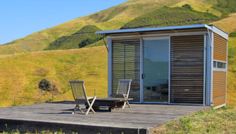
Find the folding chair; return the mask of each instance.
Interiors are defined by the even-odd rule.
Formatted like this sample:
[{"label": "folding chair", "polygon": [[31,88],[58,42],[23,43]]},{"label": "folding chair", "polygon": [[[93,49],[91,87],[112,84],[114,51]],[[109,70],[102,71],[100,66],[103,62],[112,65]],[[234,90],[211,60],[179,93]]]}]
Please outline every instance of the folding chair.
[{"label": "folding chair", "polygon": [[[76,105],[74,109],[74,112],[71,114],[75,114],[76,110],[78,109],[80,112],[85,114],[86,116],[91,110],[94,114],[95,113],[94,109],[92,107],[96,99],[96,96],[92,97],[88,97],[86,93],[86,89],[84,83],[84,81],[78,80],[73,80],[69,81],[72,91],[73,95]],[[85,105],[85,107],[83,110],[80,106],[81,104]]]},{"label": "folding chair", "polygon": [[133,100],[131,99],[129,99],[129,95],[131,86],[132,79],[120,79],[118,83],[118,87],[115,93],[116,94],[112,96],[117,97],[124,97],[121,99],[125,102],[124,103],[122,107],[123,110],[126,106],[126,105],[130,108],[129,100]]}]

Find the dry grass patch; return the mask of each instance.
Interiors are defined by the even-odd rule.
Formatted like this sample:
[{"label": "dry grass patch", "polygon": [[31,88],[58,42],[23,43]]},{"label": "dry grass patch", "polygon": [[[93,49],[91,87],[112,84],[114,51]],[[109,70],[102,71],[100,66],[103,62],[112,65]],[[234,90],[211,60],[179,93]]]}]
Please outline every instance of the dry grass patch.
[{"label": "dry grass patch", "polygon": [[37,52],[7,56],[0,58],[0,95],[1,93],[0,102],[0,106],[22,105],[42,102],[51,99],[51,95],[49,94],[43,95],[38,88],[39,81],[43,79],[47,79],[53,82],[59,90],[59,94],[55,96],[55,100],[65,100],[72,99],[72,96],[68,81],[72,79],[81,79],[85,80],[89,95],[93,95],[95,88],[96,90],[97,96],[104,97],[107,95],[107,52],[106,47],[102,46],[100,47],[86,48],[78,50],[61,50],[53,51]]},{"label": "dry grass patch", "polygon": [[234,32],[236,31],[236,13],[235,13],[233,14],[232,14],[225,18],[215,22],[213,22],[213,24],[220,28],[229,33]]}]

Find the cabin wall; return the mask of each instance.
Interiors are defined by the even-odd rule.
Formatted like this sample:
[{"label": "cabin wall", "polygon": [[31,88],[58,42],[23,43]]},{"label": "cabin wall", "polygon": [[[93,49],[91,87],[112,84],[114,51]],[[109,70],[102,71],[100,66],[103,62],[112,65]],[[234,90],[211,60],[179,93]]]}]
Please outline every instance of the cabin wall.
[{"label": "cabin wall", "polygon": [[[207,32],[205,29],[196,29],[192,31],[190,30],[180,31],[150,32],[146,32],[138,34],[133,33],[133,34],[128,33],[124,34],[116,34],[109,37],[110,42],[109,46],[110,51],[109,58],[109,69],[110,67],[109,76],[109,95],[112,95],[112,91],[113,93],[117,87],[117,80],[123,78],[130,77],[131,75],[134,80],[132,85],[133,93],[131,93],[131,97],[135,98],[135,102],[139,100],[138,91],[142,89],[140,81],[142,75],[140,71],[141,66],[140,65],[141,52],[139,51],[140,47],[140,39],[143,37],[147,37],[170,36],[171,49],[170,66],[170,103],[182,103],[203,104],[205,94],[209,100],[207,104],[208,106],[211,102],[215,106],[225,104],[226,94],[226,79],[227,75],[226,70],[221,69],[217,69],[210,67],[212,69],[206,69],[213,64],[211,64],[211,60],[220,62],[227,63],[227,40],[219,35],[214,33],[213,40],[213,50],[210,46],[211,42],[211,36],[209,36],[209,42],[207,46],[206,42]],[[208,84],[210,85],[208,93],[208,88],[204,85],[207,78],[203,76],[205,75],[209,76],[209,80]],[[204,44],[206,45],[211,53],[204,55]],[[206,59],[210,59],[210,64],[204,69],[204,62]],[[126,59],[125,57],[130,57],[130,59]],[[212,73],[207,73],[210,71]],[[208,60],[205,62],[209,62]]]},{"label": "cabin wall", "polygon": [[[213,106],[218,106],[222,105],[226,103],[226,99],[227,79],[227,40],[222,37],[219,35],[215,33],[214,32],[214,36],[213,43],[214,41],[213,57],[213,61],[223,63],[225,64],[225,68],[220,68],[216,65],[214,65],[213,72]],[[216,64],[218,63],[213,63]]]},{"label": "cabin wall", "polygon": [[[171,51],[170,58],[170,103],[181,103],[204,104],[204,42],[204,36],[206,33],[206,29],[190,29],[188,30],[182,30],[154,32],[148,32],[142,33],[142,37],[147,37],[170,36]],[[142,88],[140,84],[140,61],[140,53],[139,49],[140,39],[140,35],[129,34],[124,34],[114,35],[109,37],[110,41],[110,61],[109,66],[110,70],[109,77],[109,95],[112,95],[115,91],[117,87],[118,79],[130,78],[131,76],[134,81],[132,83],[130,97],[134,98],[134,102],[139,102],[139,95],[138,91]]]}]

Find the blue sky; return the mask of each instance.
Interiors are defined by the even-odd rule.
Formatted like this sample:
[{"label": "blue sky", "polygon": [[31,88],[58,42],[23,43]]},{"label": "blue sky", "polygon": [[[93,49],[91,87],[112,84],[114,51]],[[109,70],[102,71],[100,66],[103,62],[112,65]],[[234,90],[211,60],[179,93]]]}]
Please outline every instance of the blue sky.
[{"label": "blue sky", "polygon": [[1,44],[20,38],[37,31],[54,26],[78,17],[87,15],[119,4],[127,0],[2,0],[0,3],[0,44]]}]

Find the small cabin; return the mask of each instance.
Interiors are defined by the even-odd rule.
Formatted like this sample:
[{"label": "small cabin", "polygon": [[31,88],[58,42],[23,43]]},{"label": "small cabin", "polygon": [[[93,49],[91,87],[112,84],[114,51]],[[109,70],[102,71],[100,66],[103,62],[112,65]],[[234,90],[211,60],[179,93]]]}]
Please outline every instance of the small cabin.
[{"label": "small cabin", "polygon": [[226,105],[227,76],[228,34],[213,25],[199,24],[193,25],[159,27],[155,28],[144,28],[126,29],[102,31],[96,33],[107,37],[108,55],[108,94],[112,95],[116,88],[119,79],[132,79],[130,95],[133,99],[133,103],[146,103],[169,104],[177,104],[198,105],[218,107]]}]

